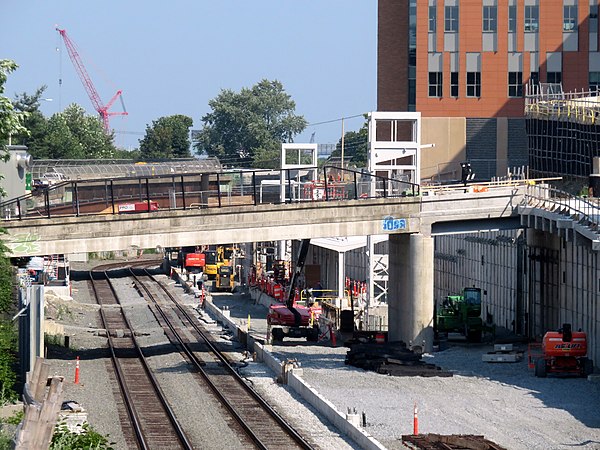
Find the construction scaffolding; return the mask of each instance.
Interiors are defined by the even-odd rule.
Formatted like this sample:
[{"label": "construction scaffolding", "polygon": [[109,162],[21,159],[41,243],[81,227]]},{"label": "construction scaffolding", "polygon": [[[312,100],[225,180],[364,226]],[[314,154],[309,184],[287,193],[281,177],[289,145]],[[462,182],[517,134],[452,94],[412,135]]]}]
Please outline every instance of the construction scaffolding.
[{"label": "construction scaffolding", "polygon": [[529,165],[530,177],[552,177],[559,176],[569,179],[587,179],[592,172],[592,164],[593,158],[600,155],[600,92],[598,88],[588,91],[564,93],[559,85],[543,83],[537,85],[527,85],[526,90],[525,106],[526,128],[528,137]]}]

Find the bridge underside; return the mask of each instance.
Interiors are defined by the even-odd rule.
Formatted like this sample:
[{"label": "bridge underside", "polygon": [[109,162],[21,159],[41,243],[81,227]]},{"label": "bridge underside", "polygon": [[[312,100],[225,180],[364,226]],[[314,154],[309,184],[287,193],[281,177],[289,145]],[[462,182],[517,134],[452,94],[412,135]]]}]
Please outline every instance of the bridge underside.
[{"label": "bridge underside", "polygon": [[523,228],[519,217],[506,217],[504,218],[476,219],[474,220],[461,220],[445,222],[438,222],[431,225],[431,236],[454,234],[508,230]]}]

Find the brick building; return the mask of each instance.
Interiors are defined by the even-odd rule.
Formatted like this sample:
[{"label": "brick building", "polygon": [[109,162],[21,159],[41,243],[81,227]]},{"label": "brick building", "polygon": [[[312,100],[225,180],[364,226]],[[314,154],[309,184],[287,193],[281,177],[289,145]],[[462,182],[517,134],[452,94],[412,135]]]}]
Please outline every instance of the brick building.
[{"label": "brick building", "polygon": [[529,82],[562,83],[563,91],[586,90],[600,84],[600,53],[598,49],[598,0],[378,0],[378,111],[420,111],[423,118],[422,143],[436,142],[436,149],[424,159],[424,179],[453,171],[459,160],[470,160],[481,179],[504,175],[507,168],[527,164],[527,144],[524,116],[524,85]]}]

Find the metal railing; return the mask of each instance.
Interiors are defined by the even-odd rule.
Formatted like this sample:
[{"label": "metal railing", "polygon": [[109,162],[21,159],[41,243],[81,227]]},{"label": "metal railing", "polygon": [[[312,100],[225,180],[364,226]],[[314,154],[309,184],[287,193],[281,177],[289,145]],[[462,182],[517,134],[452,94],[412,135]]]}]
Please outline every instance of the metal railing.
[{"label": "metal railing", "polygon": [[524,202],[526,205],[546,210],[573,220],[579,224],[591,230],[597,234],[600,230],[600,199],[575,196],[567,192],[557,189],[545,184],[527,186]]},{"label": "metal railing", "polygon": [[181,174],[167,174],[136,177],[122,177],[105,179],[69,180],[47,187],[38,188],[29,194],[0,203],[0,214],[3,221],[13,220],[106,214],[117,214],[154,211],[157,203],[159,210],[179,210],[232,207],[266,204],[351,200],[416,196],[421,194],[419,185],[402,180],[383,177],[366,172],[330,166],[320,168],[314,167],[274,170],[238,170]]}]

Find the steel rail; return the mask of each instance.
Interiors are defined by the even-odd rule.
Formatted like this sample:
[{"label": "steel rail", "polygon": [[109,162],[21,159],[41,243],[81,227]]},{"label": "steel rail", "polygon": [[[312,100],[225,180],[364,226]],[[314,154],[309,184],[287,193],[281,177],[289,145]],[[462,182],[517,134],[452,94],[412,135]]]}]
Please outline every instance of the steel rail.
[{"label": "steel rail", "polygon": [[[142,449],[147,449],[151,448],[148,444],[147,440],[142,429],[140,414],[133,403],[133,399],[130,392],[125,375],[120,364],[119,359],[115,351],[116,346],[113,340],[106,315],[101,307],[100,312],[103,325],[106,330],[113,364],[128,413],[131,419],[135,434]],[[131,333],[131,339],[133,343],[140,362],[148,379],[152,385],[156,396],[165,410],[168,419],[184,450],[192,450],[193,447],[177,420],[174,412],[166,400],[166,396],[160,387],[158,381],[149,366],[145,356],[135,336],[130,323],[126,316],[122,312],[122,317],[124,322]],[[90,278],[92,282],[92,287],[98,301],[102,307],[102,301],[95,282],[94,273],[101,274],[104,276],[115,300],[119,303],[118,297],[113,285],[106,271],[90,271]]]},{"label": "steel rail", "polygon": [[[146,270],[142,269],[145,275],[155,282],[168,297],[205,342],[211,351],[221,362],[228,372],[236,381],[280,426],[302,449],[311,449],[314,448],[264,400],[258,393],[247,384],[229,363],[225,356],[215,346],[206,335],[204,331],[196,324],[188,312],[161,283]],[[149,290],[131,268],[130,271],[132,275],[152,300],[166,323],[184,351],[192,361],[211,388],[260,449],[265,449],[269,448],[247,424],[241,415],[214,383],[204,369],[203,364],[180,336],[160,305]]]}]

